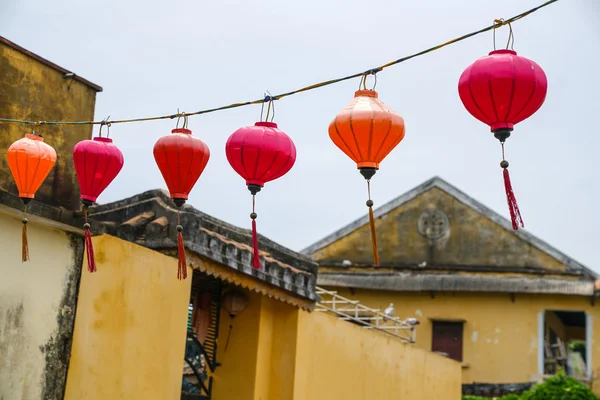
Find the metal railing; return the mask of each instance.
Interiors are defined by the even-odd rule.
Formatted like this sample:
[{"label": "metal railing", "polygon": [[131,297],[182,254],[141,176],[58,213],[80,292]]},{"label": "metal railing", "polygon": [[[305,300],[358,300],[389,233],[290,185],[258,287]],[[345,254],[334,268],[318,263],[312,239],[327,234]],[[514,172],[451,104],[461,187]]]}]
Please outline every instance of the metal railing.
[{"label": "metal railing", "polygon": [[315,311],[320,312],[330,312],[336,314],[340,319],[349,321],[357,324],[366,329],[372,329],[380,331],[393,336],[403,341],[410,343],[414,343],[416,339],[416,331],[415,326],[397,317],[389,317],[383,313],[380,309],[373,309],[366,306],[355,300],[351,300],[341,296],[335,291],[329,291],[317,286],[316,293],[321,299],[316,305]]}]

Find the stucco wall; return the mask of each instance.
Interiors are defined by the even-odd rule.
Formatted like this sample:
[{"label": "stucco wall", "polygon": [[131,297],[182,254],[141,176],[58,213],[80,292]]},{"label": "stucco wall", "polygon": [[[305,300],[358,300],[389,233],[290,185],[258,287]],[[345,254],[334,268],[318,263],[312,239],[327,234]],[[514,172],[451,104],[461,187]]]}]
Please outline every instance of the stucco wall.
[{"label": "stucco wall", "polygon": [[416,347],[431,351],[432,331],[431,319],[465,319],[463,339],[463,358],[465,365],[463,376],[463,383],[519,383],[532,381],[538,374],[538,313],[547,310],[584,311],[592,315],[592,362],[593,372],[596,377],[600,376],[600,346],[596,346],[600,331],[600,305],[592,306],[589,298],[573,296],[525,295],[517,294],[513,303],[509,294],[487,294],[436,293],[434,298],[428,293],[410,293],[380,292],[361,290],[350,291],[345,289],[332,289],[349,298],[358,300],[369,307],[385,309],[390,302],[394,303],[397,316],[402,318],[413,317],[421,321],[417,331]]},{"label": "stucco wall", "polygon": [[[45,120],[65,120],[70,121],[93,120],[96,91],[83,83],[70,79],[65,79],[62,73],[0,42],[0,113],[3,117],[36,121]],[[43,135],[45,141],[56,150],[58,157],[54,167],[36,195],[36,199],[50,205],[62,206],[68,209],[77,209],[79,205],[79,191],[73,166],[72,149],[78,141],[91,138],[92,132],[92,125],[71,125],[57,126],[43,125],[36,130]],[[31,131],[31,127],[18,124],[0,124],[0,148],[4,153],[12,143]],[[18,194],[5,157],[0,157],[0,188],[14,194]]]},{"label": "stucco wall", "polygon": [[28,229],[31,261],[21,263],[21,219],[0,213],[0,319],[0,400],[62,400],[71,340],[71,330],[74,316],[76,292],[81,266],[81,239],[31,220]]},{"label": "stucco wall", "polygon": [[334,316],[315,312],[309,313],[266,297],[250,293],[248,307],[235,318],[227,352],[224,347],[231,320],[223,311],[220,330],[221,334],[218,361],[222,363],[213,376],[215,380],[213,396],[214,400],[291,400],[330,399],[359,400],[370,399],[423,399],[456,400],[460,398],[461,386],[460,377],[461,371],[459,363],[414,347],[382,333],[366,330]]},{"label": "stucco wall", "polygon": [[459,400],[461,395],[461,368],[459,363],[449,359],[404,343],[386,334],[365,329],[331,315],[316,312],[300,314],[294,392],[294,400],[329,399],[359,400],[370,399],[388,399]]},{"label": "stucco wall", "polygon": [[177,259],[110,236],[104,235],[93,238],[96,255],[97,272],[91,274],[86,271],[82,274],[65,400],[147,399],[178,399],[181,393],[182,375],[191,279],[177,280]]},{"label": "stucco wall", "polygon": [[[376,220],[376,225],[380,256],[382,265],[402,263],[417,264],[426,261],[430,264],[442,265],[446,264],[455,265],[525,267],[535,267],[560,270],[566,269],[560,262],[536,248],[438,188],[433,188]],[[317,260],[324,260],[324,266],[328,260],[372,263],[372,250],[369,224],[366,224],[348,235],[316,252],[312,256]],[[447,215],[450,226],[449,235],[430,244],[429,240],[420,234],[418,228],[418,220],[422,213],[434,209],[439,209]]]}]

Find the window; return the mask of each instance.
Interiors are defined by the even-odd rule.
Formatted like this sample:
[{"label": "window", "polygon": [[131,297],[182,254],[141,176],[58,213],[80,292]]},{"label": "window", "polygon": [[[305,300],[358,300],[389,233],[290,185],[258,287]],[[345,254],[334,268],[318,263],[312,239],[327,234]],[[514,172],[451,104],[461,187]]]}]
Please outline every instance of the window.
[{"label": "window", "polygon": [[448,354],[449,358],[462,362],[463,354],[463,322],[432,321],[432,351],[444,353]]}]

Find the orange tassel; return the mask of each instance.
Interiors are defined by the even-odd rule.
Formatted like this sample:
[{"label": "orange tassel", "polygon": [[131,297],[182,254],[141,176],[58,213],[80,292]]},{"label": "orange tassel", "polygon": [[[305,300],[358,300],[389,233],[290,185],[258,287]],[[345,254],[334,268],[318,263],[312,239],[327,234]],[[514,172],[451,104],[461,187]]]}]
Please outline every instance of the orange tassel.
[{"label": "orange tassel", "polygon": [[375,266],[379,266],[380,260],[378,252],[378,248],[377,239],[374,216],[372,208],[373,203],[372,200],[368,200],[367,205],[369,209],[369,218],[371,233],[372,243],[374,262]]},{"label": "orange tassel", "polygon": [[27,229],[27,225],[28,221],[27,218],[23,218],[22,221],[22,262],[30,261],[29,260],[29,251],[28,246]]}]

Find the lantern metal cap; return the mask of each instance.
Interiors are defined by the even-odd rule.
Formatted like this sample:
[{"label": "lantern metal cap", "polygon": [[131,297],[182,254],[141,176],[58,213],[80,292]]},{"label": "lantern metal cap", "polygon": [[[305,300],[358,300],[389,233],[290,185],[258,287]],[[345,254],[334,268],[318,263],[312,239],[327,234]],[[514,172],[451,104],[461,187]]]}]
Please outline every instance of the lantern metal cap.
[{"label": "lantern metal cap", "polygon": [[25,138],[38,141],[43,141],[43,139],[40,135],[28,133],[28,134],[25,135]]},{"label": "lantern metal cap", "polygon": [[255,122],[255,126],[260,126],[264,127],[277,128],[278,126],[276,123],[272,122],[265,121]]},{"label": "lantern metal cap", "polygon": [[176,128],[172,130],[171,133],[178,133],[187,134],[191,135],[192,133],[193,132],[189,129],[185,128]]},{"label": "lantern metal cap", "polygon": [[378,92],[374,90],[359,90],[355,92],[355,97],[365,97],[378,98]]},{"label": "lantern metal cap", "polygon": [[94,141],[106,142],[107,143],[112,143],[112,139],[106,137],[102,137],[98,136],[93,138]]},{"label": "lantern metal cap", "polygon": [[489,55],[502,54],[506,54],[517,55],[517,52],[513,50],[505,49],[501,49],[499,50],[495,50],[490,52]]}]

